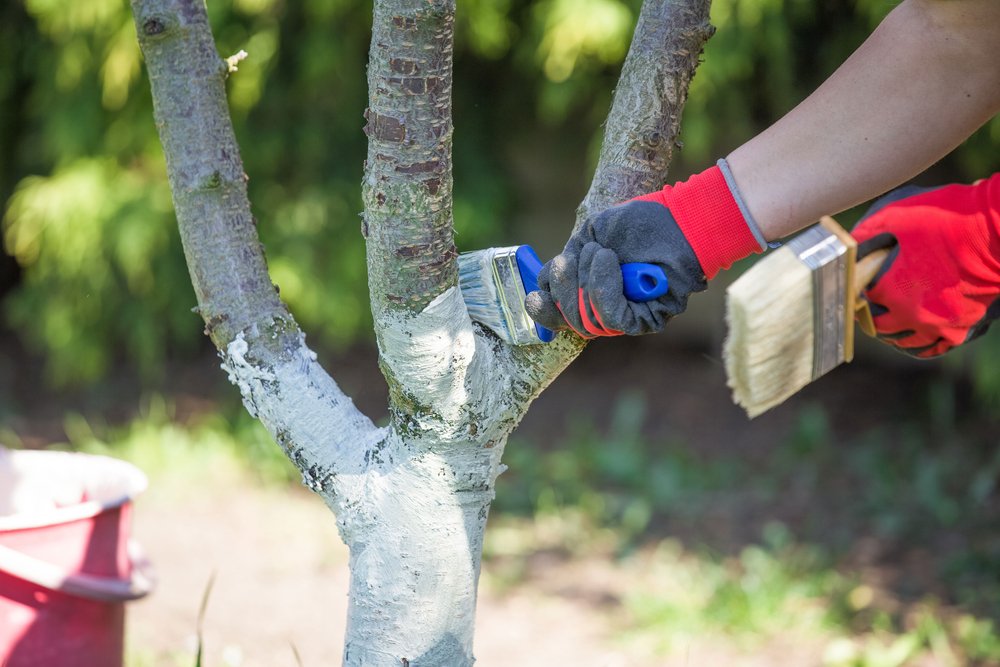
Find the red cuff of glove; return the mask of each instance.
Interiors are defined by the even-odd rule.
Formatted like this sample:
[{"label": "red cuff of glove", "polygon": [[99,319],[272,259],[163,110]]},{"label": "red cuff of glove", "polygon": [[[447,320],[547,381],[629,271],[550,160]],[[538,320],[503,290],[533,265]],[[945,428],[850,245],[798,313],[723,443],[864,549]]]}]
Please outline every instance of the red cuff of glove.
[{"label": "red cuff of glove", "polygon": [[711,280],[720,270],[728,268],[735,262],[752,254],[761,252],[762,248],[750,228],[720,168],[716,166],[692,176],[686,181],[666,186],[660,191],[638,197],[635,200],[656,202],[668,208],[695,254],[707,278]]}]

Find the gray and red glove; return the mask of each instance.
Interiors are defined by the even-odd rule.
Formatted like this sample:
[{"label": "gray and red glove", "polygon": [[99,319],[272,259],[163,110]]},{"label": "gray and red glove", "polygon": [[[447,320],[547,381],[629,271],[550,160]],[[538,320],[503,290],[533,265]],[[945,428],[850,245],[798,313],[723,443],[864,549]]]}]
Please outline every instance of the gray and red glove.
[{"label": "gray and red glove", "polygon": [[[746,209],[724,160],[717,165],[682,182],[611,208],[588,220],[571,236],[562,253],[546,264],[538,276],[539,289],[526,297],[527,312],[541,325],[554,330],[570,328],[582,337],[637,335],[662,331],[668,320],[684,311],[690,294],[706,289],[707,281],[739,259],[766,249],[765,240]],[[652,263],[662,267],[669,281],[669,292],[654,301],[642,303],[629,301],[624,297],[620,264],[632,262]]]},{"label": "gray and red glove", "polygon": [[972,185],[952,185],[928,190],[914,187],[901,188],[876,201],[852,233],[859,242],[859,258],[877,249],[886,248],[891,251],[879,272],[863,294],[870,304],[878,337],[903,352],[922,358],[938,356],[983,334],[1000,315],[1000,173]]}]

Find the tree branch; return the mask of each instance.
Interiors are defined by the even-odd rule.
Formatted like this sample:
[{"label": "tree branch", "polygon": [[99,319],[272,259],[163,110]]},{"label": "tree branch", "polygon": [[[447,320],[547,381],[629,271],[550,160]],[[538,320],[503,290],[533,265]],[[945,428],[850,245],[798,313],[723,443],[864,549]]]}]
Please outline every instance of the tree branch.
[{"label": "tree branch", "polygon": [[250,413],[259,416],[313,488],[333,494],[333,473],[358,470],[366,442],[377,438],[378,431],[322,369],[271,282],[247,196],[247,180],[229,116],[224,84],[230,66],[216,52],[203,0],[132,0],[133,15],[150,80],[157,128],[164,151],[173,200],[188,266],[207,334],[222,353],[231,379],[241,390]]},{"label": "tree branch", "polygon": [[289,317],[269,278],[247,197],[245,173],[231,125],[224,85],[229,67],[216,51],[203,4],[194,0],[133,0],[133,13],[153,92],[154,113],[167,164],[170,184],[182,239],[200,311],[212,340],[221,349],[249,326]]},{"label": "tree branch", "polygon": [[680,122],[690,83],[696,71],[704,45],[714,32],[709,20],[710,0],[645,0],[641,11],[608,118],[599,163],[589,192],[578,210],[578,224],[609,207],[658,188],[665,182],[674,147],[679,145]]},{"label": "tree branch", "polygon": [[[365,131],[370,141],[362,191],[365,208],[363,230],[367,239],[368,275],[381,368],[389,386],[390,408],[395,428],[409,429],[417,413],[439,416],[433,430],[451,430],[452,426],[441,411],[447,409],[448,386],[463,380],[470,360],[456,351],[457,341],[473,341],[472,326],[458,293],[452,212],[452,71],[455,0],[375,0],[368,73],[369,95]],[[442,330],[440,312],[450,312],[452,320]]]},{"label": "tree branch", "polygon": [[[606,124],[601,154],[589,192],[577,210],[576,228],[580,227],[589,218],[612,206],[663,186],[675,147],[679,145],[680,121],[689,86],[697,68],[704,45],[714,32],[709,20],[710,0],[644,0]],[[559,374],[586,346],[580,338],[563,333],[559,338],[563,344],[524,348],[518,356],[518,363],[528,380],[539,392]]]},{"label": "tree branch", "polygon": [[452,53],[455,0],[376,0],[368,71],[369,95],[365,131],[369,139],[363,193],[365,208],[363,229],[367,239],[369,282],[376,319],[381,311],[418,312],[446,289],[457,284],[456,253],[453,236],[452,205]]}]

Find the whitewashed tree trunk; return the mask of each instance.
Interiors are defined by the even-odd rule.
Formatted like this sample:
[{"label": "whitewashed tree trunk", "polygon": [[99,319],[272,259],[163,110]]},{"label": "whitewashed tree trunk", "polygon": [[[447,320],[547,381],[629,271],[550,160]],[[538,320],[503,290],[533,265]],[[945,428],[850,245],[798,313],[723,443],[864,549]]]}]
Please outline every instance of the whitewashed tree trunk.
[{"label": "whitewashed tree trunk", "polygon": [[[248,410],[262,421],[301,473],[305,484],[328,503],[351,554],[350,606],[343,663],[350,666],[471,666],[475,605],[484,531],[506,440],[533,400],[583,348],[580,340],[565,334],[549,345],[514,348],[470,321],[458,290],[451,207],[451,103],[454,0],[376,0],[369,70],[370,104],[366,115],[370,149],[364,176],[364,231],[368,245],[368,269],[380,364],[390,388],[390,425],[376,429],[320,366],[270,281],[247,198],[246,179],[224,97],[228,65],[216,51],[202,0],[131,0],[134,17],[151,84],[157,125],[164,150],[176,213],[200,313]],[[708,19],[709,0],[646,0],[607,124],[604,146],[593,185],[578,214],[578,222],[608,206],[659,186],[665,179],[688,86],[711,30]]]}]

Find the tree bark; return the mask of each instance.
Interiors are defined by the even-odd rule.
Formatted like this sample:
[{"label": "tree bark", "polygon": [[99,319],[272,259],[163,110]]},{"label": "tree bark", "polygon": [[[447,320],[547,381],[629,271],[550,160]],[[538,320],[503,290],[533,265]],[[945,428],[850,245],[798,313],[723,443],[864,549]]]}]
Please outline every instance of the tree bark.
[{"label": "tree bark", "polygon": [[[679,146],[680,122],[689,86],[697,68],[705,44],[715,31],[708,18],[712,0],[644,0],[607,121],[599,161],[587,195],[577,210],[575,228],[579,228],[591,217],[610,207],[659,188],[665,183],[674,147]],[[560,336],[565,344],[561,346],[538,346],[524,349],[518,359],[519,367],[528,372],[545,388],[586,346],[579,338],[565,333]]]},{"label": "tree bark", "polygon": [[[471,666],[475,606],[483,537],[505,442],[533,400],[584,347],[580,340],[564,334],[545,346],[512,347],[470,320],[458,289],[451,211],[451,86],[454,0],[376,0],[369,72],[370,100],[365,130],[370,140],[364,180],[364,233],[368,240],[368,268],[381,366],[389,384],[391,423],[380,430],[358,411],[321,367],[271,284],[246,195],[246,180],[225,102],[226,62],[216,53],[202,0],[132,0],[133,12],[152,87],[155,114],[190,272],[205,325],[249,411],[260,418],[302,473],[304,483],[319,493],[335,512],[342,537],[351,550],[351,582],[344,665]],[[578,220],[663,183],[688,85],[708,35],[708,0],[646,0],[608,122],[601,160],[590,192],[578,212]]]},{"label": "tree bark", "polygon": [[455,0],[375,0],[368,70],[369,106],[365,113],[365,132],[369,140],[363,191],[365,209],[363,231],[367,239],[369,279],[373,308],[377,314],[387,310],[418,312],[447,288],[457,283],[456,252],[453,236],[452,203],[452,65]]},{"label": "tree bark", "polygon": [[270,281],[247,195],[247,182],[228,111],[224,85],[229,66],[216,52],[203,0],[132,0],[132,10],[151,85],[157,129],[163,148],[181,238],[205,329],[222,355],[231,380],[240,388],[248,411],[259,418],[303,474],[303,482],[336,508],[341,499],[351,493],[364,466],[365,453],[383,436],[316,362],[316,356],[305,344],[303,335]]},{"label": "tree bark", "polygon": [[578,210],[577,224],[609,207],[659,188],[664,184],[675,146],[679,146],[680,121],[689,86],[698,65],[705,44],[715,31],[709,20],[710,0],[646,0],[643,4],[607,122],[599,162],[589,192]]}]

